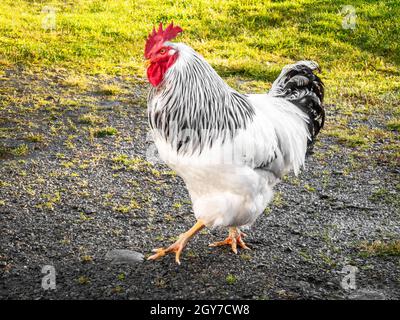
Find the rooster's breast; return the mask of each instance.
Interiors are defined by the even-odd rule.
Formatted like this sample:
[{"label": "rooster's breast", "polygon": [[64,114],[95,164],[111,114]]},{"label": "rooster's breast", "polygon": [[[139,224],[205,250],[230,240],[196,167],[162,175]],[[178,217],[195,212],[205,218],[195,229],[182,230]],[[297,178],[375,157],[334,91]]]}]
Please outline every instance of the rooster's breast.
[{"label": "rooster's breast", "polygon": [[272,196],[272,189],[265,172],[259,170],[255,170],[248,166],[221,161],[213,161],[209,159],[217,156],[210,151],[204,158],[200,155],[181,155],[172,149],[170,145],[163,139],[158,139],[156,143],[160,156],[167,164],[173,170],[184,180],[192,200],[193,208],[196,218],[205,221],[206,225],[210,227],[219,227],[242,226],[252,224],[255,220],[263,211]]}]

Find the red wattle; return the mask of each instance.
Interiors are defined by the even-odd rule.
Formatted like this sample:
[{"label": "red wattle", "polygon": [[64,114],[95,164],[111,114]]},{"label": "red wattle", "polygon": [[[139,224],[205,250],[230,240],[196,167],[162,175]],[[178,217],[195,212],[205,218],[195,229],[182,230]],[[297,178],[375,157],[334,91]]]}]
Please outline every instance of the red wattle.
[{"label": "red wattle", "polygon": [[169,68],[173,65],[177,58],[177,54],[172,55],[168,60],[164,60],[155,62],[150,65],[147,70],[147,76],[149,81],[154,87],[158,86],[163,79],[166,72]]},{"label": "red wattle", "polygon": [[162,64],[156,63],[154,63],[149,66],[147,70],[147,74],[149,82],[155,87],[162,81],[165,71]]}]

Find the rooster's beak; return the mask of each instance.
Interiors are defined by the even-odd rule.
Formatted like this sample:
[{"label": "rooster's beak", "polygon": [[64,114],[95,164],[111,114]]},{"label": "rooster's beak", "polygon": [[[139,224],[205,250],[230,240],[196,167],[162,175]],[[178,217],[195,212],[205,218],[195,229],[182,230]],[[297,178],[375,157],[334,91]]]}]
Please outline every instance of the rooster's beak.
[{"label": "rooster's beak", "polygon": [[148,68],[150,66],[151,62],[150,60],[145,60],[145,67]]}]

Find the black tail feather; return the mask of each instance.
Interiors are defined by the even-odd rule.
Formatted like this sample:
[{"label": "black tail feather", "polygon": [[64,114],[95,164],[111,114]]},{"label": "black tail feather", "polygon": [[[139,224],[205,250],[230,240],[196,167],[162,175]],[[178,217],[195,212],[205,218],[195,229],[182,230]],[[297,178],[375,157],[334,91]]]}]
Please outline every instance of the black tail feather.
[{"label": "black tail feather", "polygon": [[324,125],[325,119],[325,112],[322,104],[324,96],[324,87],[323,83],[319,77],[312,72],[319,69],[318,65],[312,61],[300,61],[295,64],[285,66],[280,75],[274,82],[269,94],[276,97],[282,97],[291,102],[309,116],[308,128],[310,135],[310,139],[308,145],[308,152],[311,152],[316,137]]}]

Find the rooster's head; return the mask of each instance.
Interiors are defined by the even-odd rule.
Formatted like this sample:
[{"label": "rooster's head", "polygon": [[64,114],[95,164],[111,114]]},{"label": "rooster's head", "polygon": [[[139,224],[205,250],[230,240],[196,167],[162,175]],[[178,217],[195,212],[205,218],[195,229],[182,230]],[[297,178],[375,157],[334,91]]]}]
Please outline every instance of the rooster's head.
[{"label": "rooster's head", "polygon": [[183,31],[179,26],[174,26],[172,22],[164,30],[161,22],[157,31],[154,27],[152,32],[148,36],[145,47],[145,57],[148,61],[149,65],[147,72],[148,79],[151,84],[156,87],[163,79],[165,73],[175,62],[178,56],[178,52],[174,44],[168,41],[175,38],[179,33]]}]

